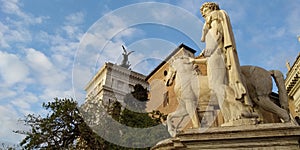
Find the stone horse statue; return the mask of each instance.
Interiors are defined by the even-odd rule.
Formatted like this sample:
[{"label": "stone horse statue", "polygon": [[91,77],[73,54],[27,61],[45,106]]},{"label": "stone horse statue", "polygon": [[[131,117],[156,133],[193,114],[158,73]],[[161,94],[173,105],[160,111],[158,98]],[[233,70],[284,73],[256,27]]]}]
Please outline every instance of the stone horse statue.
[{"label": "stone horse statue", "polygon": [[[268,71],[260,67],[254,66],[241,66],[242,79],[245,81],[247,90],[248,90],[251,101],[252,100],[253,104],[254,114],[258,115],[255,117],[259,117],[260,121],[264,120],[262,113],[260,112],[258,108],[261,108],[267,111],[275,114],[284,122],[290,122],[287,93],[285,88],[283,75],[280,71],[276,70],[272,70]],[[234,91],[228,86],[224,84],[225,94],[224,100],[222,104],[219,103],[220,109],[223,115],[225,123],[222,125],[226,126],[228,125],[230,126],[235,124],[228,123],[243,118],[249,118],[249,116],[245,116],[242,112],[246,107],[239,101],[235,99],[234,95]],[[273,85],[272,78],[273,78],[275,82],[278,89],[279,95],[279,106],[272,101],[270,96],[272,92]]]},{"label": "stone horse statue", "polygon": [[[242,79],[245,81],[247,90],[248,90],[250,98],[253,103],[254,114],[258,115],[255,117],[259,117],[260,121],[264,120],[262,113],[260,112],[258,108],[261,108],[267,111],[275,114],[284,122],[290,122],[287,93],[285,88],[283,75],[280,71],[276,70],[272,70],[268,71],[262,68],[255,66],[241,66]],[[235,124],[228,123],[243,118],[249,118],[249,116],[244,116],[241,112],[245,107],[241,102],[235,99],[234,95],[234,91],[229,86],[225,86],[225,97],[223,103],[219,105],[224,118],[225,124],[224,122],[223,126],[231,126]],[[278,89],[279,95],[279,105],[275,104],[271,99],[270,95],[271,95],[273,86],[272,81],[272,76]]]},{"label": "stone horse statue", "polygon": [[[166,86],[171,86],[174,82],[175,81],[174,89],[175,95],[179,103],[177,108],[175,112],[170,113],[167,117],[167,123],[168,131],[172,137],[175,137],[178,131],[178,128],[181,124],[183,120],[186,116],[189,116],[192,121],[193,128],[198,128],[200,127],[200,123],[197,112],[198,99],[199,95],[199,83],[197,75],[193,67],[193,64],[189,62],[189,58],[186,56],[181,56],[171,60],[170,66],[167,73],[165,82]],[[177,118],[182,119],[177,123],[173,123],[173,118]]]},{"label": "stone horse statue", "polygon": [[[288,99],[287,92],[285,88],[285,84],[283,74],[278,70],[272,70],[268,71],[262,68],[255,66],[241,66],[241,70],[242,76],[245,81],[249,94],[250,97],[254,104],[262,108],[267,111],[271,112],[279,116],[283,122],[289,122],[290,120],[288,104]],[[271,100],[270,96],[272,92],[272,76],[274,80],[278,89],[280,107]]]},{"label": "stone horse statue", "polygon": [[[250,98],[254,104],[254,109],[260,119],[260,120],[264,120],[262,115],[257,108],[261,108],[267,111],[275,114],[279,116],[283,122],[289,122],[290,120],[288,104],[288,99],[286,90],[284,84],[284,80],[283,75],[280,71],[276,70],[272,70],[268,71],[262,68],[255,66],[241,66],[242,79],[245,80],[246,86],[248,90]],[[199,128],[200,121],[196,112],[196,108],[198,104],[199,97],[201,97],[200,92],[200,82],[197,73],[192,63],[189,63],[191,58],[187,56],[178,57],[171,61],[169,69],[166,76],[166,86],[171,86],[175,80],[174,91],[179,104],[177,110],[169,114],[167,118],[167,122],[168,130],[171,136],[175,136],[177,132],[178,127],[181,123],[180,121],[175,127],[172,123],[173,118],[183,118],[187,116],[191,118],[193,124],[193,128]],[[231,121],[238,120],[243,117],[247,118],[247,116],[242,116],[241,111],[244,106],[241,102],[235,99],[234,95],[234,91],[228,86],[224,85],[225,91],[225,95],[223,103],[219,105],[224,118],[225,124]],[[274,80],[278,88],[279,96],[279,105],[275,104],[271,99],[270,96],[272,92],[272,77]]]}]

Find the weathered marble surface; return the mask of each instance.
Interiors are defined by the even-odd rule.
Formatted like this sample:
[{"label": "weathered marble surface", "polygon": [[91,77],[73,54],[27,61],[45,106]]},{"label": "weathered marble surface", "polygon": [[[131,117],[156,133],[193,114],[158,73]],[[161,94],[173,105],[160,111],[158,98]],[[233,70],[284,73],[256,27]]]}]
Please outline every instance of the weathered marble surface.
[{"label": "weathered marble surface", "polygon": [[192,129],[188,130],[184,133],[178,134],[178,136],[174,138],[171,138],[161,142],[152,148],[152,150],[189,149],[215,149],[217,150],[222,149],[226,149],[230,150],[234,149],[253,150],[286,149],[291,150],[295,149],[299,149],[300,131],[300,127],[294,125],[290,123],[274,123],[272,124],[266,124],[252,125],[224,127],[209,128],[204,132],[200,130]]},{"label": "weathered marble surface", "polygon": [[[268,71],[262,68],[254,66],[246,66],[240,67],[239,61],[236,48],[235,41],[231,26],[230,20],[226,12],[219,8],[218,4],[211,2],[205,2],[200,9],[205,21],[202,33],[202,41],[205,42],[206,46],[199,56],[195,58],[191,58],[190,61],[196,64],[207,63],[208,88],[210,89],[210,101],[217,101],[225,121],[225,125],[241,125],[240,122],[235,120],[248,118],[250,125],[254,117],[255,118],[260,117],[260,120],[263,120],[262,116],[259,112],[255,112],[255,106],[260,107],[279,116],[285,123],[290,121],[287,98],[282,72],[276,71]],[[272,91],[272,82],[271,75],[274,79],[279,91],[280,106],[278,106],[272,102],[269,96]],[[247,122],[243,121],[241,122],[245,123]]]},{"label": "weathered marble surface", "polygon": [[200,89],[199,86],[199,82],[197,74],[193,68],[193,64],[189,62],[189,56],[182,56],[176,58],[172,60],[165,80],[165,84],[168,86],[175,84],[174,89],[175,94],[179,104],[176,110],[172,113],[168,114],[166,122],[167,122],[168,131],[172,137],[175,137],[179,129],[181,122],[174,123],[173,118],[181,118],[183,119],[188,116],[192,122],[193,128],[200,128],[200,122],[197,111],[198,101]]}]

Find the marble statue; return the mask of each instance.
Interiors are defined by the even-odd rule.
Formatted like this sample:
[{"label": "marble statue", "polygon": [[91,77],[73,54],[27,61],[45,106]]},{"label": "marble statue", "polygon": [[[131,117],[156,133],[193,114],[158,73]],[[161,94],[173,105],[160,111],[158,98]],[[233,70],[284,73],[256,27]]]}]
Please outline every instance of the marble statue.
[{"label": "marble statue", "polygon": [[127,52],[126,48],[122,45],[123,53],[122,52],[123,58],[122,63],[119,65],[121,66],[128,69],[130,66],[130,64],[128,60],[128,56],[132,53],[135,51],[133,51]]},{"label": "marble statue", "polygon": [[[206,46],[204,50],[200,53],[199,57],[204,56],[204,59],[194,59],[190,61],[200,63],[207,60],[207,71],[209,87],[211,91],[211,100],[217,100],[220,106],[222,112],[226,112],[222,109],[228,109],[228,107],[222,105],[226,97],[232,99],[232,95],[228,95],[229,93],[234,94],[234,99],[239,100],[242,104],[236,103],[239,108],[237,109],[241,111],[235,116],[238,118],[242,116],[245,117],[250,117],[257,116],[252,114],[252,104],[251,102],[243,81],[241,77],[239,62],[237,54],[235,47],[235,41],[233,35],[229,18],[224,10],[220,10],[219,6],[215,3],[209,2],[203,4],[200,10],[205,21],[203,28],[201,41],[205,42]],[[224,118],[233,119],[231,117],[225,116],[228,114],[223,114]],[[228,121],[227,119],[224,121]]]},{"label": "marble statue", "polygon": [[212,71],[218,68],[226,69],[228,76],[228,82],[235,92],[235,98],[241,100],[243,99],[245,103],[251,105],[251,103],[247,96],[246,89],[243,82],[241,78],[240,67],[237,53],[236,49],[234,36],[232,31],[231,24],[229,18],[227,14],[224,10],[220,10],[219,6],[215,3],[207,2],[202,5],[201,10],[202,15],[205,19],[205,23],[203,29],[201,41],[206,43],[206,47],[203,52],[204,55],[208,57],[212,55],[208,63],[211,67],[210,71]]},{"label": "marble statue", "polygon": [[[255,66],[243,66],[241,67],[242,77],[245,79],[247,88],[251,99],[253,101],[255,105],[262,108],[267,111],[271,112],[275,114],[281,118],[283,122],[290,122],[289,110],[288,101],[287,91],[286,91],[284,78],[282,73],[278,70],[272,70],[268,71],[262,68]],[[272,92],[272,80],[272,76],[274,80],[278,89],[279,100],[280,106],[276,105],[270,98],[270,96]],[[261,120],[263,120],[263,116],[260,116]],[[260,114],[259,110],[258,113]]]},{"label": "marble statue", "polygon": [[[178,127],[181,125],[181,121],[185,118],[184,117],[188,116],[191,118],[192,122],[193,128],[198,128],[200,127],[200,123],[197,111],[199,92],[199,85],[197,73],[195,72],[193,64],[189,62],[189,57],[185,56],[181,56],[174,59],[170,64],[170,66],[167,73],[165,81],[166,86],[171,86],[175,81],[174,89],[175,95],[177,99],[179,104],[176,110],[168,115],[167,118],[167,123],[168,131],[172,137],[175,137],[178,131]],[[173,119],[175,118],[182,118],[179,122],[174,125]]]},{"label": "marble statue", "polygon": [[[284,85],[284,80],[282,85],[282,80],[279,79],[280,73],[277,71],[270,72],[258,67],[240,67],[233,34],[229,18],[225,11],[219,8],[218,4],[211,2],[205,2],[200,9],[205,21],[202,33],[201,41],[206,43],[206,47],[196,59],[191,58],[189,62],[198,63],[207,63],[207,72],[209,87],[208,87],[211,91],[211,100],[217,100],[225,120],[225,124],[231,121],[243,118],[257,118],[258,114],[253,110],[254,104],[276,114],[286,122],[290,120],[288,113],[287,102],[287,96],[284,92],[280,92],[281,97],[280,100],[283,108],[281,108],[272,102],[269,97],[272,91],[272,84],[271,75],[275,75],[274,78],[280,80],[280,84],[276,84],[281,90]],[[270,79],[271,83],[268,83]],[[263,82],[256,82],[261,81]]]}]

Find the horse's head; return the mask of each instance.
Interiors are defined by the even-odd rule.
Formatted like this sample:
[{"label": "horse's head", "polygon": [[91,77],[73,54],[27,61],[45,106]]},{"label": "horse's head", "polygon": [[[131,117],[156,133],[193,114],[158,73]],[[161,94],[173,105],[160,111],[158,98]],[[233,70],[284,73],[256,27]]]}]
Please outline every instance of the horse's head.
[{"label": "horse's head", "polygon": [[171,63],[167,72],[165,70],[165,85],[167,86],[171,86],[173,84],[173,80],[174,80],[176,75],[176,71],[172,65],[172,63]]},{"label": "horse's head", "polygon": [[193,64],[189,61],[190,57],[186,56],[178,56],[180,57],[176,57],[170,60],[170,65],[168,71],[165,72],[165,85],[167,86],[171,86],[173,84],[173,80],[175,79],[177,71],[178,72],[183,72],[192,71],[192,68]]}]

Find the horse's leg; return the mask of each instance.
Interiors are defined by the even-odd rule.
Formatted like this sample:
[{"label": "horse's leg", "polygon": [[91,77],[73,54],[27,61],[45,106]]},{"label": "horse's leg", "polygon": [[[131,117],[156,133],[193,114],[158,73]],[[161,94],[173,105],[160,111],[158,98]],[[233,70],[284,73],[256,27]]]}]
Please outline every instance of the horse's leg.
[{"label": "horse's leg", "polygon": [[188,116],[188,115],[187,111],[184,115],[180,116],[177,117],[181,117],[181,118],[176,127],[175,128],[177,132],[178,130],[178,129],[181,124],[186,116]]},{"label": "horse's leg", "polygon": [[198,106],[196,104],[192,102],[188,102],[187,104],[186,102],[186,109],[188,114],[192,121],[193,127],[194,128],[198,128],[200,127],[200,123],[196,107]]},{"label": "horse's leg", "polygon": [[175,128],[173,124],[172,123],[173,115],[172,114],[174,113],[170,113],[167,117],[167,121],[166,119],[167,123],[167,127],[169,134],[173,137],[175,137],[176,133],[176,130],[173,128]]},{"label": "horse's leg", "polygon": [[278,88],[279,99],[281,107],[282,108],[288,111],[289,111],[288,102],[288,97],[287,92],[285,86],[285,82],[283,74],[280,71],[276,70],[272,70],[270,71],[272,76],[273,77],[276,84]]},{"label": "horse's leg", "polygon": [[[172,137],[175,137],[177,132],[177,130],[180,124],[181,124],[184,117],[187,116],[187,113],[184,106],[180,100],[179,103],[179,104],[175,112],[169,114],[167,117],[167,123],[168,131]],[[178,118],[181,117],[183,118],[178,122],[178,124],[174,126],[173,123],[172,119],[177,118]]]},{"label": "horse's leg", "polygon": [[282,119],[283,119],[284,122],[289,122],[290,120],[290,118],[288,112],[284,109],[281,108],[271,101],[269,96],[268,95],[264,95],[262,96],[258,96],[257,99],[253,99],[257,105],[258,105],[264,109],[271,112],[276,114]]}]

